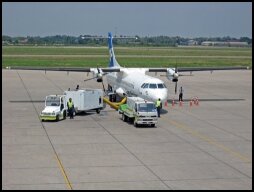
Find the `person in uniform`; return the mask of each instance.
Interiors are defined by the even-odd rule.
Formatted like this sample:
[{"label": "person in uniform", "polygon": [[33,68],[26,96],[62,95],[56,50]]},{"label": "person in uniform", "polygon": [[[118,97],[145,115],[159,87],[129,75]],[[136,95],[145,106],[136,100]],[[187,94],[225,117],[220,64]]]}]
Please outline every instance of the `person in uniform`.
[{"label": "person in uniform", "polygon": [[179,91],[179,102],[182,101],[183,101],[183,88],[181,87]]},{"label": "person in uniform", "polygon": [[156,101],[156,105],[158,117],[160,117],[160,111],[162,106],[160,98]]},{"label": "person in uniform", "polygon": [[70,119],[74,119],[73,115],[74,111],[74,104],[71,97],[70,99],[69,97],[69,101],[67,102],[68,112],[70,116]]}]

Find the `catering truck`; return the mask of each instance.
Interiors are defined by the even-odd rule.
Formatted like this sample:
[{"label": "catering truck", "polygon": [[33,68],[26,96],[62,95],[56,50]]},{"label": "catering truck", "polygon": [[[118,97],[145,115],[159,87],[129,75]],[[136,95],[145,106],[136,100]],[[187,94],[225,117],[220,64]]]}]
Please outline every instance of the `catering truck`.
[{"label": "catering truck", "polygon": [[45,102],[45,106],[44,110],[40,113],[40,118],[42,121],[47,120],[54,120],[59,121],[57,120],[65,119],[68,114],[68,110],[67,103],[70,97],[72,100],[74,104],[75,114],[92,110],[94,110],[98,113],[100,113],[100,110],[104,108],[103,99],[103,91],[100,89],[79,89],[81,90],[73,91],[64,91],[64,95],[52,95],[46,96]]},{"label": "catering truck", "polygon": [[120,105],[118,110],[121,115],[122,113],[122,120],[126,122],[129,121],[130,121],[134,122],[134,126],[137,127],[140,125],[149,125],[153,127],[157,124],[158,121],[157,112],[155,105],[153,102],[147,101],[139,97],[127,97],[127,101],[126,104],[124,104]]},{"label": "catering truck", "polygon": [[94,110],[98,113],[100,113],[101,109],[105,108],[104,107],[103,102],[103,91],[100,89],[79,89],[81,90],[73,91],[65,91],[64,94],[66,97],[66,101],[68,101],[70,97],[71,99],[72,97],[73,104],[74,102],[75,113],[85,112],[90,110]]}]

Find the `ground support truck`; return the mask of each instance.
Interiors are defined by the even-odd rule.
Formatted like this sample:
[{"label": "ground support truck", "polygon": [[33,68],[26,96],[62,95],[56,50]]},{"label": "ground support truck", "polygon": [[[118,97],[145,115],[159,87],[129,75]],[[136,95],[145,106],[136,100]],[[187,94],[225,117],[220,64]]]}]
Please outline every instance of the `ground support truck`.
[{"label": "ground support truck", "polygon": [[65,119],[67,115],[67,104],[65,95],[48,95],[50,96],[46,96],[45,102],[45,106],[44,110],[40,113],[40,118],[42,121],[47,120],[55,120],[57,121],[61,119]]},{"label": "ground support truck", "polygon": [[65,90],[64,95],[66,95],[66,101],[68,101],[70,97],[74,103],[75,113],[85,112],[87,111],[94,110],[98,113],[105,107],[103,103],[103,93],[102,89],[79,89],[81,90],[73,91],[66,91]]},{"label": "ground support truck", "polygon": [[124,104],[120,105],[118,110],[121,115],[122,113],[122,120],[126,122],[131,121],[129,122],[133,122],[135,127],[137,127],[140,125],[149,125],[154,128],[158,121],[158,117],[156,108],[154,103],[152,102],[147,101],[139,97],[127,97],[127,101],[126,104]]},{"label": "ground support truck", "polygon": [[70,97],[72,100],[74,104],[75,114],[77,113],[84,112],[92,110],[96,110],[97,114],[101,112],[99,111],[105,107],[103,101],[103,91],[100,89],[86,89],[80,90],[82,89],[75,91],[65,91],[63,95],[52,95],[46,96],[45,103],[45,107],[43,111],[41,112],[40,117],[41,121],[48,120],[54,120],[59,121],[57,120],[65,119],[68,114],[68,110],[67,103]]}]

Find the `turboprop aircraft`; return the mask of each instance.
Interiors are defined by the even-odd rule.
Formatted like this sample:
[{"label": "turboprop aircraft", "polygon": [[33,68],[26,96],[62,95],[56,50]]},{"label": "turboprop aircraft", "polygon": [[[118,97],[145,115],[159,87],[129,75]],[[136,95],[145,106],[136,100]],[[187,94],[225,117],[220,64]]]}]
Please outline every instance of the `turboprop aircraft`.
[{"label": "turboprop aircraft", "polygon": [[113,46],[113,36],[109,31],[108,36],[108,42],[110,58],[109,64],[107,68],[79,68],[75,67],[69,68],[60,68],[24,67],[7,67],[8,69],[31,70],[57,71],[78,72],[92,72],[94,75],[94,77],[86,80],[97,79],[97,82],[103,82],[103,75],[107,78],[108,85],[108,89],[114,94],[121,96],[137,96],[145,99],[151,101],[156,101],[159,97],[163,103],[168,99],[168,90],[164,83],[161,79],[150,76],[145,73],[148,72],[165,72],[167,77],[170,81],[175,82],[175,94],[177,89],[178,77],[182,75],[177,72],[209,71],[218,70],[228,70],[249,69],[246,67],[191,67],[185,68],[181,67],[177,68],[129,68],[121,67],[117,61],[115,57]]}]

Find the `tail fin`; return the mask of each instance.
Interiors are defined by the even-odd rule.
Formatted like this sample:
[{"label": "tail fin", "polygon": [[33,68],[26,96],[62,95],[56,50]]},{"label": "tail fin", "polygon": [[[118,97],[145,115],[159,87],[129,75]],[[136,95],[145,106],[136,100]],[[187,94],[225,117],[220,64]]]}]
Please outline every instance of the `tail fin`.
[{"label": "tail fin", "polygon": [[108,35],[108,43],[109,49],[110,59],[108,67],[120,67],[120,66],[117,61],[115,57],[113,46],[113,38],[111,32],[109,32]]}]

